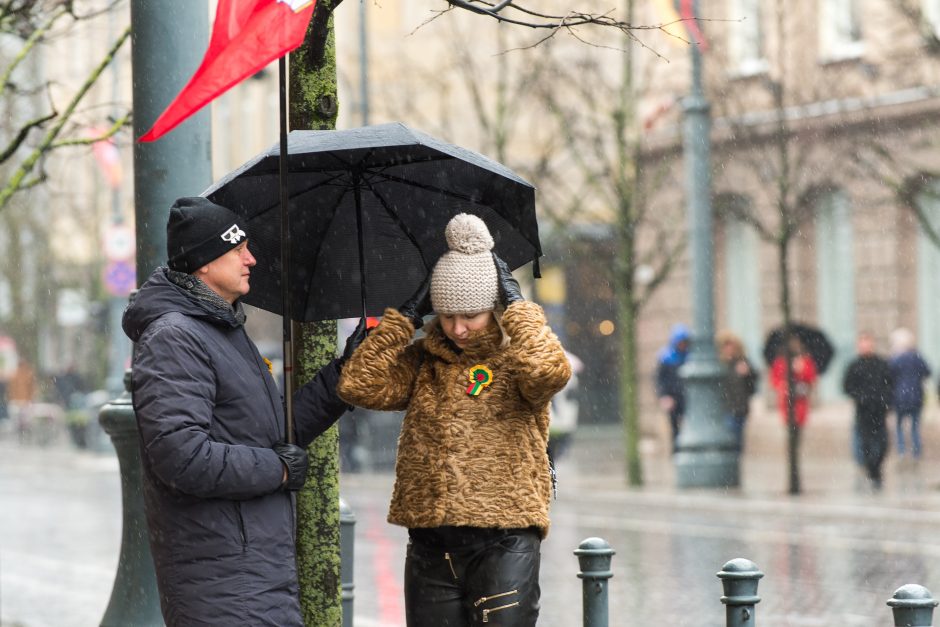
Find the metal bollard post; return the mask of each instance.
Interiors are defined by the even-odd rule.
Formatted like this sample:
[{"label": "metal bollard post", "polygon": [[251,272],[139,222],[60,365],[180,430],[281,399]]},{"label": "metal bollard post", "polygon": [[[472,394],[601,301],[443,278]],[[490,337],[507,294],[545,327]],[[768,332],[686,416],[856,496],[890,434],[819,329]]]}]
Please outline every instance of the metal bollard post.
[{"label": "metal bollard post", "polygon": [[721,579],[724,594],[721,598],[721,602],[726,605],[726,627],[755,627],[755,606],[761,599],[757,594],[758,582],[764,575],[752,561],[742,558],[736,558],[724,564],[722,570],[716,574]]},{"label": "metal bollard post", "polygon": [[931,627],[934,608],[938,605],[938,601],[933,598],[931,592],[925,587],[915,584],[907,584],[897,589],[891,599],[886,604],[892,608],[894,619],[894,626],[899,627]]},{"label": "metal bollard post", "polygon": [[354,528],[356,520],[352,510],[344,500],[340,498],[339,508],[340,524],[340,557],[341,561],[340,568],[342,616],[342,627],[353,627],[354,577]]},{"label": "metal bollard post", "polygon": [[613,576],[611,569],[611,560],[615,552],[606,541],[600,538],[593,537],[584,540],[574,552],[578,558],[581,571],[577,576],[583,580],[583,627],[608,627],[608,601],[607,580]]},{"label": "metal bollard post", "polygon": [[112,439],[120,465],[123,514],[122,537],[117,571],[109,603],[100,624],[104,627],[132,626],[163,626],[155,573],[149,543],[142,491],[141,464],[138,431],[130,391],[130,369],[124,375],[125,392],[118,398],[103,406],[99,414],[99,423]]}]

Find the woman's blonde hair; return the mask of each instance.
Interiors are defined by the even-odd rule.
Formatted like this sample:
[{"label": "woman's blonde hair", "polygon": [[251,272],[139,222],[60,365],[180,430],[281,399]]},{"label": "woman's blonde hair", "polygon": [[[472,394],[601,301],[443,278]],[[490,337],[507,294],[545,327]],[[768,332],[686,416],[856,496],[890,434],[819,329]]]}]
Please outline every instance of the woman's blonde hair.
[{"label": "woman's blonde hair", "polygon": [[729,330],[723,330],[716,335],[716,343],[720,349],[723,345],[731,345],[734,350],[733,356],[737,358],[743,357],[745,354],[743,343],[739,337]]}]

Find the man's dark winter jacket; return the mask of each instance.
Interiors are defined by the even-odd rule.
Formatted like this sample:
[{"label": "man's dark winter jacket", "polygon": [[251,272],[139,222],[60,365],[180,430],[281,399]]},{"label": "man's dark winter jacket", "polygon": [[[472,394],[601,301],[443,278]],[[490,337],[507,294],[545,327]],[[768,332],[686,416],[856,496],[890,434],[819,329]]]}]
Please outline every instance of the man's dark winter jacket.
[{"label": "man's dark winter jacket", "polygon": [[843,390],[857,405],[882,409],[886,412],[891,403],[892,397],[892,375],[888,362],[876,355],[858,356],[847,368],[843,380]]},{"label": "man's dark winter jacket", "polygon": [[[154,272],[123,315],[124,332],[136,343],[133,368],[133,400],[141,441],[144,495],[151,543],[163,613],[168,626],[268,625],[281,627],[302,625],[299,607],[294,544],[294,513],[292,496],[281,489],[283,465],[271,447],[285,438],[280,393],[268,368],[230,306],[207,301],[194,295],[195,278],[189,285],[171,281],[165,267]],[[343,413],[347,406],[334,394],[340,368],[335,360],[293,396],[297,443],[305,447]]]}]

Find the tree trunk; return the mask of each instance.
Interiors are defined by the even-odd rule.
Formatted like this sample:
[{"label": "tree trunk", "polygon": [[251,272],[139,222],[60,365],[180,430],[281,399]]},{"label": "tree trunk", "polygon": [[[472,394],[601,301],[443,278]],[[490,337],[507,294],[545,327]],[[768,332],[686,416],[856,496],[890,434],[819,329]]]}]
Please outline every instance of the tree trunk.
[{"label": "tree trunk", "polygon": [[[297,497],[297,563],[302,613],[307,627],[340,627],[342,621],[339,540],[339,462],[338,429],[335,425],[313,441],[308,450],[310,464],[306,484]],[[317,4],[304,44],[290,55],[290,129],[335,129],[337,106],[335,43],[333,36],[332,12],[340,0],[322,1]],[[295,367],[297,388],[312,379],[320,369],[336,355],[336,321],[295,324],[296,352]]]},{"label": "tree trunk", "polygon": [[[638,179],[639,144],[632,132],[635,122],[632,44],[628,43],[624,52],[618,103],[614,111],[619,171],[617,175],[618,205],[618,245],[619,257],[616,262],[616,276],[620,347],[621,351],[620,404],[624,432],[627,478],[629,485],[638,487],[644,484],[639,446],[639,417],[637,331],[639,304],[635,291],[637,231],[637,199],[636,187]],[[625,6],[628,22],[633,20],[633,0],[626,0]]]},{"label": "tree trunk", "polygon": [[799,427],[796,420],[795,409],[795,384],[793,368],[793,361],[794,355],[790,347],[789,336],[792,319],[789,286],[789,269],[788,254],[790,237],[783,237],[779,245],[778,252],[779,271],[781,283],[781,309],[783,314],[784,342],[784,355],[786,362],[786,420],[788,440],[789,493],[795,495],[801,492],[799,465]]}]

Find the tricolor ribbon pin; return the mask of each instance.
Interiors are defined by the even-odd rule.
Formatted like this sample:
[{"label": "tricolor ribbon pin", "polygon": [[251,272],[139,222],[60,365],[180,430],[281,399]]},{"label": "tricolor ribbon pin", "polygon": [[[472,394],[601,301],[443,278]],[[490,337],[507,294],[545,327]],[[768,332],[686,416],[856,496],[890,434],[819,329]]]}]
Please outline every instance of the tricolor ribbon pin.
[{"label": "tricolor ribbon pin", "polygon": [[484,365],[481,364],[470,367],[469,374],[470,385],[466,388],[466,393],[471,396],[478,396],[482,390],[492,382],[492,371]]}]

